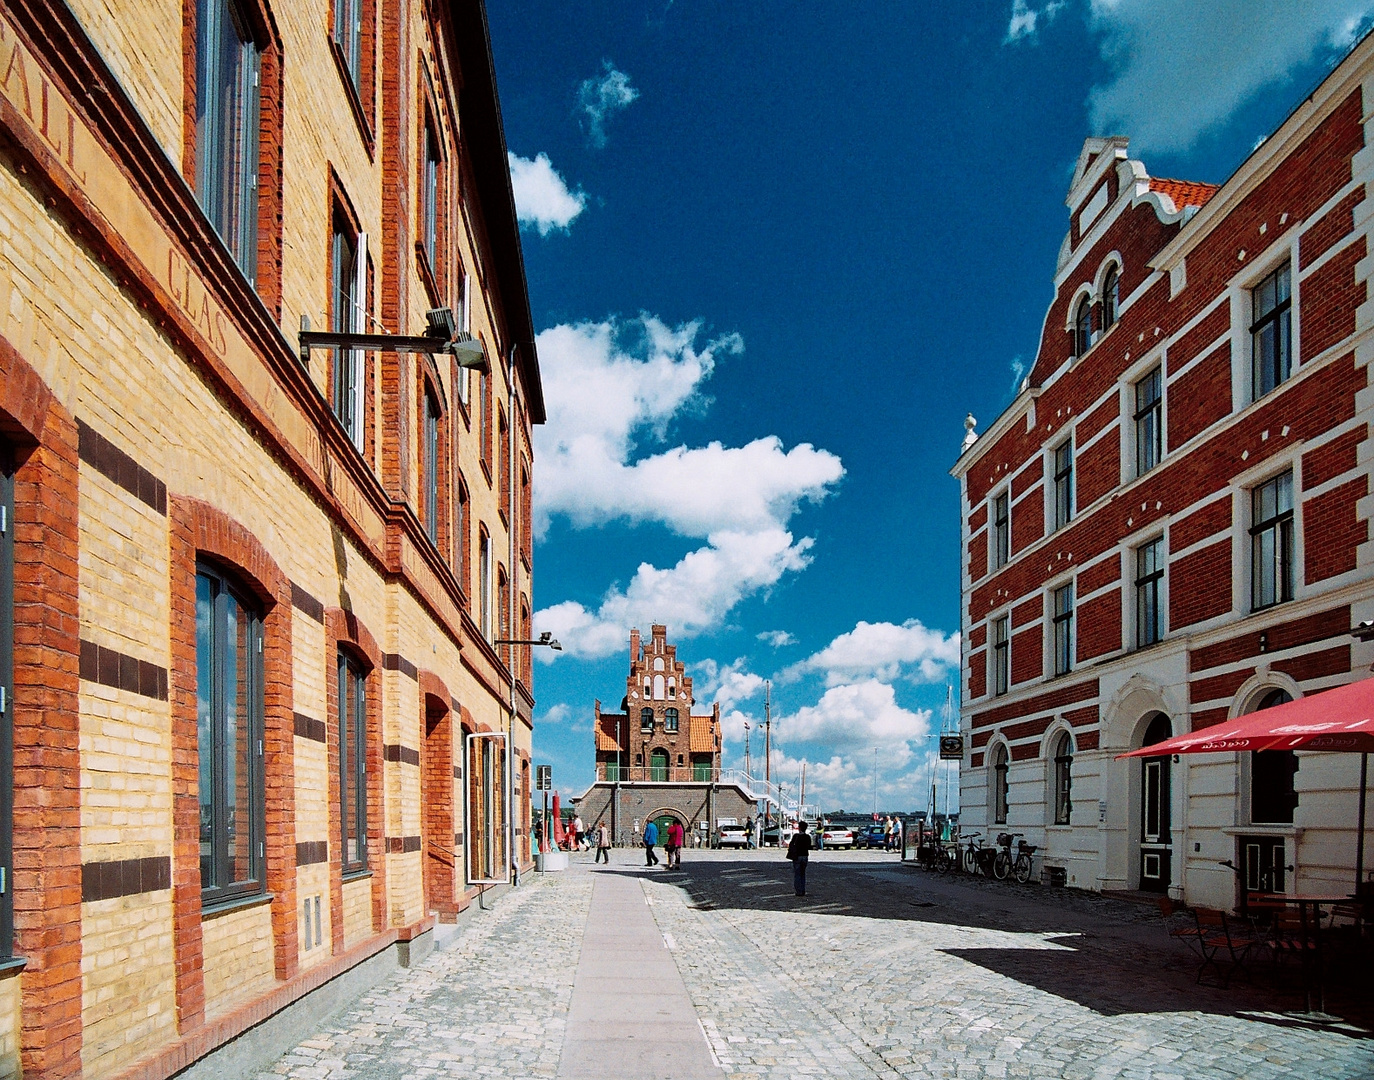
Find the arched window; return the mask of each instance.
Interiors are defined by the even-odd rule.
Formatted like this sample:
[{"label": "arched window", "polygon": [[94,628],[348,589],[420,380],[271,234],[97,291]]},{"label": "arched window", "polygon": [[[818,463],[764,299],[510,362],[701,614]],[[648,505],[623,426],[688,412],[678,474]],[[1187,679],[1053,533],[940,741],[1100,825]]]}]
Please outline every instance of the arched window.
[{"label": "arched window", "polygon": [[338,654],[338,735],[339,739],[341,844],[343,871],[347,873],[366,869],[367,776],[366,771],[366,670],[355,658],[341,650]]},{"label": "arched window", "polygon": [[1007,747],[1003,744],[999,744],[993,753],[993,812],[994,824],[1007,824],[1009,787],[1008,776],[1009,763]]},{"label": "arched window", "polygon": [[1072,778],[1071,774],[1074,746],[1070,732],[1063,732],[1056,739],[1054,745],[1054,822],[1057,826],[1070,824],[1072,805],[1071,794]]},{"label": "arched window", "polygon": [[664,671],[664,661],[662,657],[658,657],[654,659],[653,670],[659,672]]},{"label": "arched window", "polygon": [[654,729],[654,716],[652,708],[643,708],[640,713],[641,727],[641,731],[650,732]]},{"label": "arched window", "polygon": [[677,708],[667,708],[664,713],[665,727],[665,731],[672,733],[676,733],[679,729],[679,713]]},{"label": "arched window", "polygon": [[1092,342],[1092,312],[1091,299],[1085,295],[1079,303],[1075,317],[1075,343],[1077,355],[1082,357],[1090,349]]},{"label": "arched window", "polygon": [[669,756],[665,750],[658,749],[651,752],[651,781],[665,782],[668,778]]},{"label": "arched window", "polygon": [[1119,303],[1119,275],[1116,267],[1112,266],[1108,271],[1104,281],[1102,293],[1102,331],[1106,331],[1114,324],[1117,318]]},{"label": "arched window", "polygon": [[[1298,800],[1293,779],[1299,766],[1296,754],[1290,750],[1251,751],[1250,760],[1250,820],[1252,824],[1292,824]],[[1264,695],[1254,711],[1258,711],[1289,702],[1293,699],[1285,690],[1275,689]]]},{"label": "arched window", "polygon": [[665,683],[663,675],[655,675],[653,679],[653,698],[656,700],[663,700],[665,695]]},{"label": "arched window", "polygon": [[208,904],[264,890],[263,836],[264,832],[262,631],[261,616],[226,576],[202,563],[196,575],[196,647],[199,802],[202,902]]}]

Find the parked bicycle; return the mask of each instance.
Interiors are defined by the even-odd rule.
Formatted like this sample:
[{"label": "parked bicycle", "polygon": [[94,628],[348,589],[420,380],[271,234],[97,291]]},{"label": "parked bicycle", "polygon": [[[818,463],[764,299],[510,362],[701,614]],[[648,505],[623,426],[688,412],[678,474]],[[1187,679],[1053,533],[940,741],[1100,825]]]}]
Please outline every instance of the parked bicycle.
[{"label": "parked bicycle", "polygon": [[963,852],[962,862],[964,871],[970,874],[982,873],[989,877],[994,876],[994,870],[998,849],[991,846],[984,845],[981,838],[982,834],[976,832],[968,835],[968,843]]},{"label": "parked bicycle", "polygon": [[[993,875],[999,880],[1004,880],[1013,874],[1018,883],[1024,884],[1028,882],[1032,873],[1032,857],[1038,846],[1027,844],[1022,833],[1000,833],[997,837],[997,845],[993,861]],[[1016,851],[1013,856],[1013,840],[1016,840]]]}]

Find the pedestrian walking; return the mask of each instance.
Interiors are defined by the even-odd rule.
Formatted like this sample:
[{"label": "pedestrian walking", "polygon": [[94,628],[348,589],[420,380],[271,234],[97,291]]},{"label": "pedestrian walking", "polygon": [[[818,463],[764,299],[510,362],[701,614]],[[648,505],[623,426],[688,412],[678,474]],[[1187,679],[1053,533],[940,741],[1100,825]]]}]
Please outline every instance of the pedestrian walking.
[{"label": "pedestrian walking", "polygon": [[893,837],[895,850],[900,854],[904,854],[904,827],[901,819],[898,816],[894,821]]},{"label": "pedestrian walking", "polygon": [[884,820],[884,850],[890,852],[893,845],[893,825],[891,816],[887,816]]},{"label": "pedestrian walking", "polygon": [[683,826],[675,820],[667,828],[667,842],[665,846],[668,858],[668,869],[680,869],[681,850],[684,840],[684,833]]},{"label": "pedestrian walking", "polygon": [[595,862],[605,861],[609,865],[610,831],[607,825],[604,821],[597,826],[596,835],[597,852]]},{"label": "pedestrian walking", "polygon": [[580,816],[575,816],[573,820],[574,850],[584,850],[585,837],[584,824]]},{"label": "pedestrian walking", "polygon": [[794,862],[794,893],[798,896],[805,896],[806,892],[805,886],[806,870],[811,844],[811,840],[807,833],[807,823],[803,820],[798,823],[798,830],[789,841],[786,858]]},{"label": "pedestrian walking", "polygon": [[660,864],[654,849],[659,840],[657,827],[651,819],[644,828],[643,841],[646,853],[646,866],[655,866]]}]

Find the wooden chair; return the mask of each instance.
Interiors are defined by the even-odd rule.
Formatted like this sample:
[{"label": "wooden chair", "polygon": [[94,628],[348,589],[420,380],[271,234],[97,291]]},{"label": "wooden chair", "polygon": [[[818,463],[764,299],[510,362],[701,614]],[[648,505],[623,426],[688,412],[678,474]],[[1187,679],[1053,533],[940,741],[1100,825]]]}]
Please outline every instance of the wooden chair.
[{"label": "wooden chair", "polygon": [[[1203,960],[1198,970],[1197,981],[1201,982],[1204,971],[1209,967],[1215,967],[1223,989],[1238,970],[1244,971],[1251,950],[1259,941],[1250,929],[1231,919],[1222,911],[1196,907],[1193,912],[1199,935]],[[1221,960],[1223,956],[1229,960],[1229,967],[1223,970]]]}]

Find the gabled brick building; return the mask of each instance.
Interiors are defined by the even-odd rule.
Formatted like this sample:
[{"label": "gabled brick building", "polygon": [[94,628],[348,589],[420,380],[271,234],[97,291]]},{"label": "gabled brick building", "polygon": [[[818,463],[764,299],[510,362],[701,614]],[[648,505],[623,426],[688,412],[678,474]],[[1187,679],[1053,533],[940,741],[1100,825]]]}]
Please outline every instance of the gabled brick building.
[{"label": "gabled brick building", "polygon": [[602,713],[599,699],[593,707],[597,781],[578,802],[578,811],[589,826],[603,819],[612,827],[617,844],[633,842],[633,832],[648,820],[674,818],[685,826],[712,831],[721,816],[743,822],[754,814],[753,800],[743,788],[733,783],[722,784],[720,764],[721,736],[719,705],[713,703],[711,713],[693,715],[692,680],[666,636],[667,626],[654,624],[649,642],[642,644],[638,629],[630,631],[629,668],[620,713]]},{"label": "gabled brick building", "polygon": [[964,554],[961,822],[986,834],[1021,832],[1079,888],[1167,890],[1193,903],[1230,907],[1242,880],[1252,887],[1313,891],[1352,886],[1358,758],[1331,754],[1216,755],[1117,761],[1115,755],[1255,709],[1368,675],[1374,649],[1352,637],[1352,627],[1374,616],[1374,548],[1369,531],[1374,301],[1369,295],[1371,214],[1366,189],[1374,174],[1367,118],[1374,109],[1374,42],[1366,38],[1221,187],[1151,177],[1121,138],[1086,140],[1068,195],[1069,218],[1036,362],[1016,399],[981,437],[971,431],[952,474],[960,481]]},{"label": "gabled brick building", "polygon": [[[545,416],[485,16],[480,0],[425,4],[383,0],[9,0],[0,7],[0,873],[0,1077],[167,1077],[345,973],[351,984],[424,951],[436,919],[453,920],[483,882],[504,883],[530,856],[527,828],[532,697],[528,650],[500,643],[529,637],[531,428]],[[305,330],[423,337],[434,309],[449,309],[456,351],[305,347]]]}]

